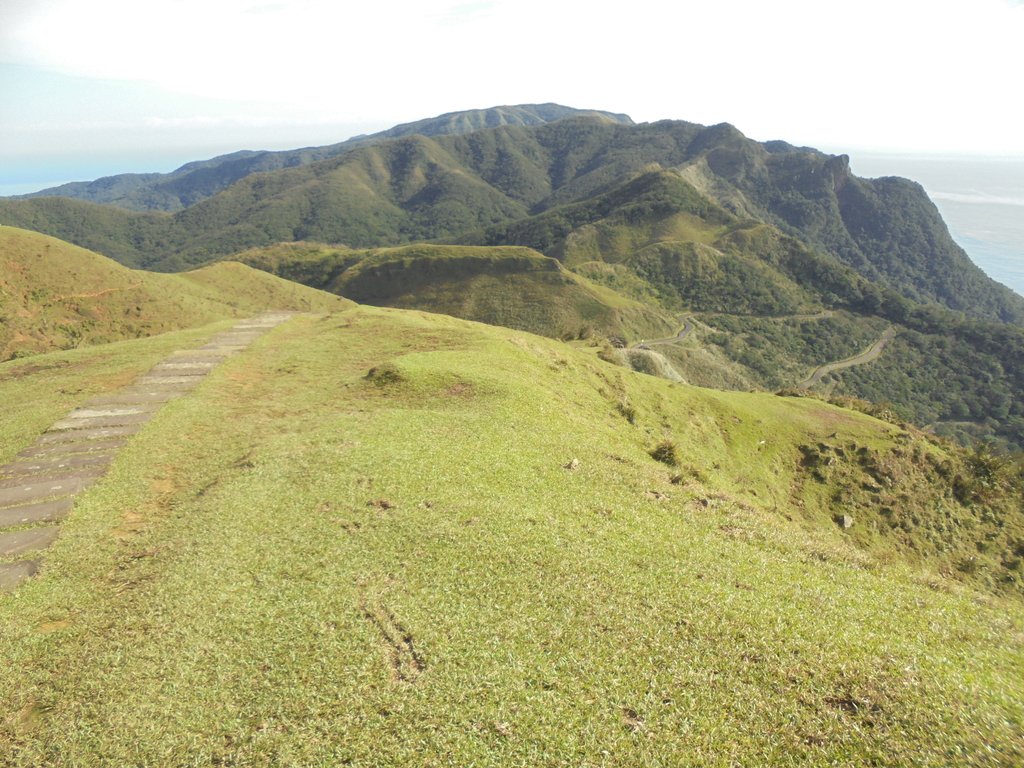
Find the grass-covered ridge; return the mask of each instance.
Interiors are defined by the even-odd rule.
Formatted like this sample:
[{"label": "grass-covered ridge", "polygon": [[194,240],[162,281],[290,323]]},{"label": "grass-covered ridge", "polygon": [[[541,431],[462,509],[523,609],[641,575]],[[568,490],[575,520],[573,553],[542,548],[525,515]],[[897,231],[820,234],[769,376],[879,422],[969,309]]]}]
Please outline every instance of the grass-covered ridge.
[{"label": "grass-covered ridge", "polygon": [[0,360],[86,344],[109,342],[210,323],[216,320],[249,315],[264,309],[326,310],[346,306],[344,300],[236,263],[221,263],[178,275],[155,274],[126,268],[103,256],[38,233],[0,226]]},{"label": "grass-covered ridge", "polygon": [[425,310],[560,338],[586,338],[596,333],[625,338],[651,337],[668,332],[675,323],[670,314],[591,281],[532,249],[515,246],[484,247],[422,244],[389,248],[356,250],[302,243],[278,245],[239,253],[231,257],[257,268],[366,304]]},{"label": "grass-covered ridge", "polygon": [[[1016,765],[1024,758],[1024,608],[995,556],[997,538],[1021,525],[1020,498],[981,484],[957,501],[953,481],[970,457],[888,423],[810,399],[704,390],[630,373],[602,363],[590,349],[429,314],[362,307],[329,316],[294,319],[215,371],[195,393],[166,407],[126,448],[106,479],[82,496],[38,579],[0,601],[0,760],[10,765],[140,764],[634,765],[757,764]],[[847,506],[841,490],[872,482],[887,494],[891,472],[910,473],[920,500],[953,505],[956,547],[991,542],[974,571],[946,567],[953,550],[924,547],[932,533],[894,503],[891,519]],[[53,370],[38,368],[2,382],[4,396],[35,410],[30,392],[53,386]],[[98,349],[74,351],[79,386],[96,387]],[[852,513],[854,526],[844,532],[831,518]],[[155,354],[155,338],[124,343]],[[26,363],[0,364],[0,375]]]}]

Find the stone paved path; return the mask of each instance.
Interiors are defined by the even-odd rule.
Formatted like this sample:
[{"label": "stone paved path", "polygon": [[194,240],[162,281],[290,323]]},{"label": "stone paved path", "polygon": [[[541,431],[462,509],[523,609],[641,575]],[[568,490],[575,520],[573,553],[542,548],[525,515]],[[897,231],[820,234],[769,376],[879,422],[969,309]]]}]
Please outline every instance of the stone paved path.
[{"label": "stone paved path", "polygon": [[11,590],[38,571],[40,553],[57,539],[60,521],[70,513],[75,496],[102,478],[118,451],[165,403],[184,395],[196,387],[212,369],[228,357],[239,352],[269,330],[293,317],[294,313],[267,313],[241,322],[214,337],[202,347],[174,353],[121,390],[94,398],[52,425],[44,434],[7,464],[0,467],[0,591]]}]

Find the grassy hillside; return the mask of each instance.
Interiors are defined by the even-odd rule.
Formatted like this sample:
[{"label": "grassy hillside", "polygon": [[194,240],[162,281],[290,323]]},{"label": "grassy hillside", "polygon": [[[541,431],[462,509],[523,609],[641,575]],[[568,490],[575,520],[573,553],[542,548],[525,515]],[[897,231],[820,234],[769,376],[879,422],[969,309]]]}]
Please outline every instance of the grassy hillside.
[{"label": "grassy hillside", "polygon": [[[287,323],[214,372],[195,393],[168,406],[123,450],[107,478],[82,495],[38,578],[0,600],[0,762],[14,766],[95,764],[669,765],[1017,765],[1024,759],[1024,609],[1021,604],[1019,487],[979,483],[985,468],[969,456],[887,423],[811,399],[703,390],[634,374],[552,340],[426,314],[366,307]],[[47,424],[50,390],[111,386],[103,349],[42,356],[42,364],[75,356],[75,367],[26,369],[19,361],[0,365],[1,397],[27,419]],[[118,344],[153,355],[157,338]],[[0,446],[5,457],[29,441],[27,434]],[[839,514],[853,515],[852,529],[835,525]]]},{"label": "grassy hillside", "polygon": [[0,226],[0,360],[52,350],[157,334],[168,330],[210,323],[215,320],[248,315],[267,308],[322,310],[346,306],[343,300],[235,263],[222,263],[174,276],[130,270],[98,254],[34,232]]},{"label": "grassy hillside", "polygon": [[587,338],[596,333],[628,339],[657,336],[671,330],[675,321],[665,312],[623,296],[561,267],[559,262],[523,247],[478,247],[423,244],[385,249],[353,250],[306,244],[282,244],[268,248],[250,250],[231,257],[254,267],[370,305],[419,309],[531,332],[555,338]]}]

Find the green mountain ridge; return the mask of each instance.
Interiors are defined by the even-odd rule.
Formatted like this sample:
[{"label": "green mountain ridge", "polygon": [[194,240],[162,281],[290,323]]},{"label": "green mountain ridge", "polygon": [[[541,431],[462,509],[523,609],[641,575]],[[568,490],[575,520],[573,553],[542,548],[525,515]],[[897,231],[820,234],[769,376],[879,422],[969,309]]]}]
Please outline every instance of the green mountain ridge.
[{"label": "green mountain ridge", "polygon": [[564,339],[589,338],[597,333],[627,339],[668,333],[676,324],[668,313],[616,293],[562,267],[559,262],[527,248],[420,245],[362,250],[328,248],[314,244],[283,244],[235,254],[232,259],[297,282],[345,297],[362,304],[418,309]]},{"label": "green mountain ridge", "polygon": [[[649,336],[650,318],[696,312],[791,317],[835,310],[844,313],[816,325],[759,324],[755,319],[699,323],[690,344],[657,349],[688,379],[715,386],[780,388],[804,379],[815,366],[858,354],[879,338],[881,320],[903,329],[877,362],[829,376],[820,388],[836,394],[890,401],[905,418],[951,433],[995,436],[1011,445],[1024,445],[1024,393],[1020,357],[1024,299],[985,277],[952,241],[937,211],[917,184],[894,179],[857,179],[844,159],[779,142],[754,143],[729,124],[706,127],[678,121],[631,125],[602,116],[575,116],[535,125],[508,125],[431,138],[416,134],[385,140],[304,166],[246,176],[222,192],[175,214],[144,214],[60,198],[0,201],[0,221],[51,233],[139,267],[175,271],[280,242],[313,241],[366,249],[409,245],[422,241],[491,246],[522,245],[559,260],[574,273],[620,295],[598,299],[599,306],[629,300],[647,305],[647,319],[602,309],[587,322],[574,298],[565,314],[532,310],[545,294],[496,306],[455,301],[460,290],[479,297],[486,283],[494,293],[512,297],[511,286],[479,277],[471,290],[462,276],[439,278],[422,307],[533,330],[557,337],[593,330],[633,342]],[[503,116],[488,111],[447,115],[441,124],[460,131]],[[416,296],[383,285],[379,302],[415,307]],[[841,320],[851,328],[844,343],[833,326]],[[593,294],[560,281],[558,290]],[[419,293],[428,289],[423,273],[414,282]],[[525,283],[539,291],[538,273]]]},{"label": "green mountain ridge", "polygon": [[432,136],[463,133],[504,125],[535,125],[574,116],[584,115],[629,124],[633,123],[628,116],[595,110],[582,110],[550,104],[503,106],[446,114],[401,125],[370,135],[360,135],[336,144],[283,151],[260,151],[244,150],[201,161],[190,162],[169,173],[125,174],[102,178],[89,182],[74,182],[16,197],[22,199],[57,196],[122,207],[128,210],[173,212],[181,210],[210,197],[248,175],[301,166],[346,153],[355,148],[414,134]]},{"label": "green mountain ridge", "polygon": [[[409,246],[385,251],[388,268],[373,270],[359,287],[348,271],[368,253],[320,246],[280,247],[237,254],[231,257],[301,283],[373,304],[426,309],[559,337],[572,336],[576,328],[631,340],[666,336],[667,324],[639,323],[636,309],[625,324],[620,313],[579,312],[555,322],[554,314],[575,304],[533,279],[525,292],[521,275],[487,282],[487,311],[468,299],[481,295],[482,284],[474,284],[470,253],[497,256],[513,243],[549,253],[572,274],[588,278],[613,293],[601,298],[609,306],[632,300],[638,307],[698,319],[696,331],[687,344],[659,345],[655,351],[669,359],[653,364],[637,352],[624,357],[640,370],[664,370],[693,383],[732,389],[793,387],[819,365],[859,355],[892,325],[897,334],[884,355],[868,368],[833,373],[818,389],[832,394],[887,402],[906,419],[952,434],[995,437],[1011,446],[1024,446],[1024,416],[1017,393],[1024,392],[1024,330],[1009,325],[966,320],[952,311],[912,302],[769,224],[738,218],[699,193],[678,170],[650,169],[619,187],[584,202],[566,205],[465,239],[493,250],[469,250],[448,246]],[[440,254],[448,268],[444,275],[431,265]]]}]

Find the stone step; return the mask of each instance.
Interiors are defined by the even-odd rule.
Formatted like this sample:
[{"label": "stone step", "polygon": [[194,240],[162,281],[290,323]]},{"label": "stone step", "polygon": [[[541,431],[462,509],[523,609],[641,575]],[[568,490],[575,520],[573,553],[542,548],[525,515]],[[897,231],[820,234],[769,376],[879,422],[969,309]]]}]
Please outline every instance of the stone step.
[{"label": "stone step", "polygon": [[47,548],[56,540],[59,532],[58,526],[54,525],[40,527],[0,534],[0,557],[14,557],[22,554]]},{"label": "stone step", "polygon": [[147,387],[160,388],[171,386],[178,388],[189,388],[193,387],[197,384],[200,377],[190,376],[161,374],[161,373],[146,374],[138,379],[135,384],[143,388]]},{"label": "stone step", "polygon": [[99,475],[88,475],[84,473],[80,475],[72,475],[22,483],[12,486],[0,487],[0,508],[21,505],[29,502],[42,501],[56,497],[71,496],[79,493],[89,487],[97,481]]},{"label": "stone step", "polygon": [[211,337],[210,341],[215,342],[230,339],[234,340],[239,339],[249,341],[255,340],[263,335],[266,331],[262,329],[254,331],[250,330],[233,330],[220,333]]},{"label": "stone step", "polygon": [[65,474],[70,470],[83,468],[100,467],[105,468],[112,462],[114,455],[112,451],[61,456],[50,458],[12,462],[0,467],[0,480],[12,477],[20,477],[28,475],[42,475]]},{"label": "stone step", "polygon": [[72,411],[67,418],[83,418],[116,417],[135,415],[155,411],[156,407],[149,407],[134,405],[120,405],[116,406],[97,407],[93,406],[82,406]]},{"label": "stone step", "polygon": [[207,348],[213,347],[236,350],[245,348],[251,345],[255,339],[227,337],[226,338],[214,339],[208,343]]},{"label": "stone step", "polygon": [[74,414],[53,424],[48,431],[52,432],[70,430],[79,430],[122,426],[127,425],[140,425],[150,420],[154,414],[151,411],[131,414],[95,416],[82,416]]},{"label": "stone step", "polygon": [[74,442],[36,443],[17,454],[16,460],[50,459],[70,456],[85,455],[119,449],[125,444],[127,438],[121,437],[90,440]]},{"label": "stone step", "polygon": [[38,570],[38,562],[34,561],[19,561],[14,563],[0,564],[0,591],[12,591],[23,582],[33,576]]},{"label": "stone step", "polygon": [[196,348],[172,353],[164,360],[175,362],[222,362],[225,357],[209,351],[205,351],[201,348]]},{"label": "stone step", "polygon": [[133,386],[112,395],[101,396],[91,399],[84,404],[88,407],[95,407],[125,405],[133,405],[141,407],[148,407],[152,410],[157,410],[165,403],[182,396],[186,391],[176,388],[139,387]]},{"label": "stone step", "polygon": [[198,349],[214,351],[226,357],[233,355],[250,345],[243,343],[233,344],[223,343],[211,343]]},{"label": "stone step", "polygon": [[219,364],[213,362],[207,363],[185,362],[168,362],[159,364],[153,367],[150,372],[151,375],[166,375],[175,376],[180,375],[199,376],[206,375]]},{"label": "stone step", "polygon": [[0,529],[30,524],[58,521],[66,517],[73,505],[73,501],[70,497],[56,500],[0,509]]},{"label": "stone step", "polygon": [[94,429],[102,427],[121,427],[131,424],[143,424],[153,418],[153,412],[144,412],[144,413],[107,416],[78,416],[73,414],[66,419],[62,419],[51,426],[47,431],[54,432],[70,429]]},{"label": "stone step", "polygon": [[52,473],[47,476],[14,476],[0,477],[0,490],[24,487],[31,485],[43,485],[53,482],[61,482],[73,478],[88,478],[95,479],[102,476],[108,467],[103,465],[79,468],[72,468],[56,473]]},{"label": "stone step", "polygon": [[74,443],[96,440],[104,440],[109,438],[130,436],[138,431],[141,425],[135,424],[114,427],[48,432],[37,438],[37,444]]},{"label": "stone step", "polygon": [[47,432],[61,432],[69,430],[101,429],[105,427],[122,427],[134,424],[143,424],[153,418],[153,412],[141,414],[132,414],[128,416],[98,416],[86,417],[70,416],[51,425]]}]

